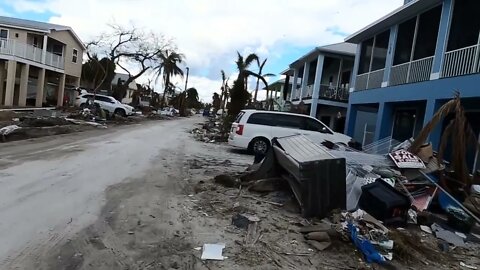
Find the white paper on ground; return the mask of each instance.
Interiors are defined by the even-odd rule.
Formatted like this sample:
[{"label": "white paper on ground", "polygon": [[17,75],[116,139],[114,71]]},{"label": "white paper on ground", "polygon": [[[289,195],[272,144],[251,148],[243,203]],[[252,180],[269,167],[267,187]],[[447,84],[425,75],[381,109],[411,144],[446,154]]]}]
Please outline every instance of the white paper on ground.
[{"label": "white paper on ground", "polygon": [[203,250],[201,258],[203,260],[224,260],[224,258],[222,254],[224,247],[225,249],[225,244],[204,244],[203,246]]}]

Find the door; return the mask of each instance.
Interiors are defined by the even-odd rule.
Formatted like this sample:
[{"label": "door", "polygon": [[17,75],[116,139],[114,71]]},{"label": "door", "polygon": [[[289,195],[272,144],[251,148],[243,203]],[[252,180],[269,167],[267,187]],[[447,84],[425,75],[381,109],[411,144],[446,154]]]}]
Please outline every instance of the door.
[{"label": "door", "polygon": [[396,111],[395,116],[394,126],[393,127],[392,138],[401,142],[402,142],[411,138],[414,136],[414,133],[416,121],[416,109],[402,109]]}]

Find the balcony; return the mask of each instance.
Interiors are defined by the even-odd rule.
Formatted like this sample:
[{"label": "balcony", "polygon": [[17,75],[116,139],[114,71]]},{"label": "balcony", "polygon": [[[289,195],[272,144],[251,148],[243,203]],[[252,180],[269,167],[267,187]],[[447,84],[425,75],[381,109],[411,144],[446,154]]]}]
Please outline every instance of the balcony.
[{"label": "balcony", "polygon": [[338,87],[334,87],[329,85],[322,85],[320,86],[319,97],[321,99],[325,99],[335,101],[344,102],[348,102],[349,98],[349,90],[345,88]]},{"label": "balcony", "polygon": [[426,58],[420,59],[410,62],[392,66],[391,71],[389,83],[390,86],[426,81],[430,80],[430,78],[434,57],[432,56]]},{"label": "balcony", "polygon": [[25,59],[38,63],[53,67],[59,69],[64,69],[64,57],[49,52],[45,52],[45,61],[43,62],[43,52],[40,48],[27,44],[19,42],[15,40],[9,39],[0,39],[0,55],[7,55]]},{"label": "balcony", "polygon": [[301,87],[297,87],[299,88],[293,90],[292,96],[292,98],[293,96],[292,101],[298,101],[300,99],[301,91]]},{"label": "balcony", "polygon": [[357,76],[355,86],[355,90],[358,91],[377,88],[380,88],[382,84],[384,72],[384,68],[379,70],[373,71],[369,73],[365,73]]},{"label": "balcony", "polygon": [[441,76],[442,78],[459,76],[471,74],[480,72],[480,43],[472,46],[451,51],[445,53],[444,64],[443,64]]},{"label": "balcony", "polygon": [[302,97],[302,99],[311,99],[313,95],[313,85],[307,85]]}]

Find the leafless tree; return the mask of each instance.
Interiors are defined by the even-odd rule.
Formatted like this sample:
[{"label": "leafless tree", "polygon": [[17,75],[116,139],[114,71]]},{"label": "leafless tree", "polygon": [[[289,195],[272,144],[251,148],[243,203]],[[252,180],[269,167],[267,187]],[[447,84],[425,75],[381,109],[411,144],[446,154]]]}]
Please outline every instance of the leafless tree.
[{"label": "leafless tree", "polygon": [[117,24],[111,24],[109,32],[101,35],[93,41],[87,43],[87,55],[90,60],[92,55],[97,55],[101,57],[106,57],[112,61],[119,68],[128,74],[129,78],[125,81],[116,86],[112,93],[113,97],[120,101],[124,98],[127,92],[129,84],[157,65],[159,61],[162,61],[164,53],[169,50],[177,49],[172,40],[162,35],[157,35],[153,33],[146,33],[134,26],[124,27]]}]

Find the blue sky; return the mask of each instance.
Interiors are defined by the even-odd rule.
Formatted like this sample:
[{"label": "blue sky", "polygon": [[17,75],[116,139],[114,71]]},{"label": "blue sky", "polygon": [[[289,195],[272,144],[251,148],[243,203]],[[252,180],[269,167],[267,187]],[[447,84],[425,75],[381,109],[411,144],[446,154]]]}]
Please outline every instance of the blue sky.
[{"label": "blue sky", "polygon": [[[282,0],[255,0],[229,1],[227,6],[223,0],[97,0],[80,1],[82,8],[80,13],[77,5],[72,5],[72,0],[0,0],[0,14],[27,19],[49,22],[71,26],[80,37],[85,42],[108,30],[107,24],[114,22],[123,25],[133,24],[138,27],[174,38],[179,50],[187,57],[186,61],[190,69],[189,82],[199,90],[202,99],[209,99],[214,91],[218,91],[221,84],[220,73],[222,69],[234,77],[236,72],[234,63],[237,50],[244,55],[255,52],[263,59],[269,58],[264,72],[277,74],[286,69],[291,62],[318,46],[341,42],[345,37],[400,6],[404,0],[304,0],[300,1]],[[182,10],[181,15],[171,10]],[[140,81],[146,82],[149,78],[143,77]]]}]

